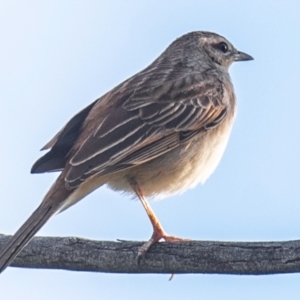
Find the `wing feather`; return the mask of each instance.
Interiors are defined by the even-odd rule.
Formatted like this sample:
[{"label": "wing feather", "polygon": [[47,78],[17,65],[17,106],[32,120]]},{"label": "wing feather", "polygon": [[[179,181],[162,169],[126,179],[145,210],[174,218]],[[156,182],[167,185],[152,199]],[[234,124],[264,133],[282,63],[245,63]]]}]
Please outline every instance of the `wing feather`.
[{"label": "wing feather", "polygon": [[226,107],[227,103],[223,102],[223,84],[212,77],[207,82],[188,79],[193,83],[187,87],[182,78],[180,84],[175,82],[164,87],[153,89],[136,90],[122,105],[118,106],[116,110],[109,114],[93,133],[89,135],[70,161],[71,166],[65,179],[68,188],[74,188],[91,176],[99,176],[116,172],[144,163],[166,153],[200,133],[216,127],[224,118],[227,112]]}]

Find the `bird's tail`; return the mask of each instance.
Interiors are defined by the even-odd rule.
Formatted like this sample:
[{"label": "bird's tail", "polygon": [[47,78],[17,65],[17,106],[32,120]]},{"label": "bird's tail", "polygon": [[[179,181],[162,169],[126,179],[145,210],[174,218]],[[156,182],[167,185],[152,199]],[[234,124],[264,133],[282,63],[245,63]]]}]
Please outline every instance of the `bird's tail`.
[{"label": "bird's tail", "polygon": [[48,205],[43,202],[33,213],[29,218],[1,250],[0,253],[0,273],[4,271],[5,269],[14,259],[38,231],[56,211],[53,206]]}]

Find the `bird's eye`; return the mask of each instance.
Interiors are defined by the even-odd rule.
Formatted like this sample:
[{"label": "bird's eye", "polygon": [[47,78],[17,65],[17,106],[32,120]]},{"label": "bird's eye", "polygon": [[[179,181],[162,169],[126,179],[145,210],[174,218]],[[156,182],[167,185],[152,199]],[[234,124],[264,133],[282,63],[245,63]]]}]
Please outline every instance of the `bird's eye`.
[{"label": "bird's eye", "polygon": [[217,44],[216,43],[215,48],[216,48],[224,53],[228,52],[228,46],[225,42],[221,42]]}]

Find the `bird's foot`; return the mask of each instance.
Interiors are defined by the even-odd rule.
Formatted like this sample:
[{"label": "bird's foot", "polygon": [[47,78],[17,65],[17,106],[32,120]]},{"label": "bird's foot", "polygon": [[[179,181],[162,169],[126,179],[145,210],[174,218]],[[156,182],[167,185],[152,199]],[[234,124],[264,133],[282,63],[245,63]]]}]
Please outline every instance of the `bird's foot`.
[{"label": "bird's foot", "polygon": [[137,260],[138,258],[138,263],[140,262],[142,258],[144,258],[146,254],[152,245],[158,242],[162,239],[163,239],[167,242],[173,242],[188,241],[191,239],[182,238],[174,236],[169,235],[165,232],[161,226],[156,226],[158,227],[154,227],[154,230],[152,235],[151,238],[138,249],[138,253]]}]

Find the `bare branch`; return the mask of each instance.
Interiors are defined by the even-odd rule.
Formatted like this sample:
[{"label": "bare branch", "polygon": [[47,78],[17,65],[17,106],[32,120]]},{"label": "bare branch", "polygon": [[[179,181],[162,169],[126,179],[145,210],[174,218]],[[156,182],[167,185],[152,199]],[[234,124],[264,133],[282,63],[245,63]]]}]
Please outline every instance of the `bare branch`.
[{"label": "bare branch", "polygon": [[[72,270],[77,271],[85,271],[119,273],[194,273],[259,275],[266,274],[287,273],[300,272],[300,240],[283,242],[227,242],[197,241],[166,243],[160,243],[153,246],[138,266],[137,259],[137,251],[142,242],[122,242],[98,241],[69,237],[62,238],[56,237],[35,237],[13,262],[12,266],[17,267]],[[9,236],[0,235],[0,248],[7,242]]]}]

